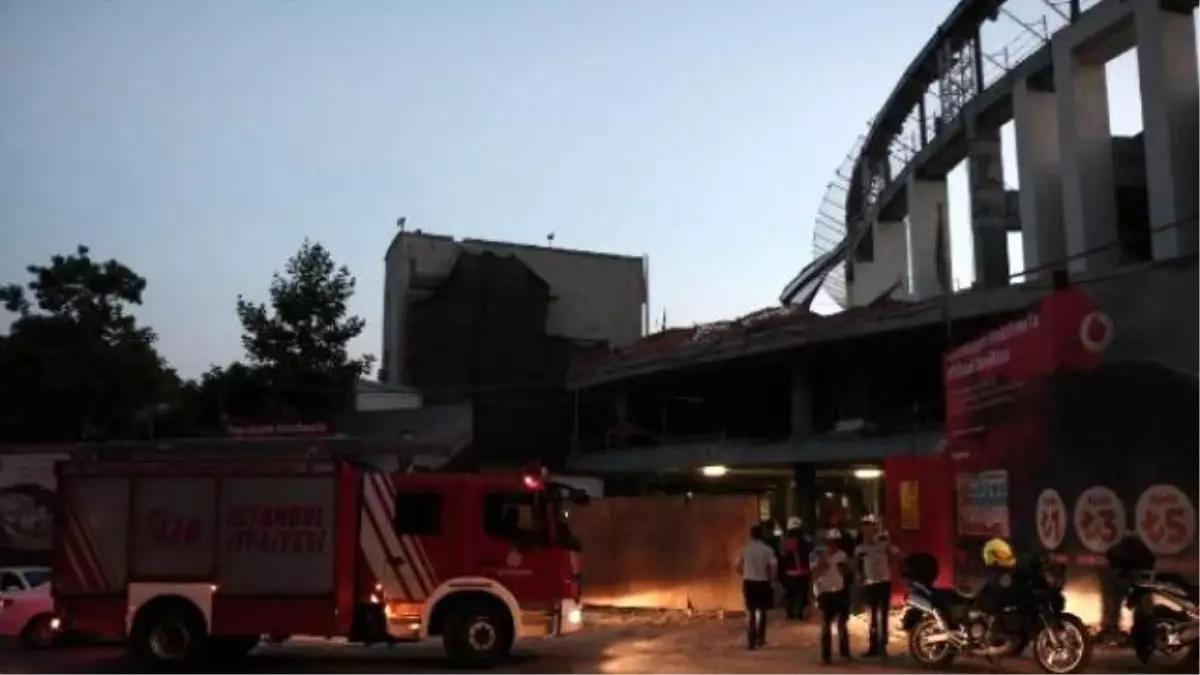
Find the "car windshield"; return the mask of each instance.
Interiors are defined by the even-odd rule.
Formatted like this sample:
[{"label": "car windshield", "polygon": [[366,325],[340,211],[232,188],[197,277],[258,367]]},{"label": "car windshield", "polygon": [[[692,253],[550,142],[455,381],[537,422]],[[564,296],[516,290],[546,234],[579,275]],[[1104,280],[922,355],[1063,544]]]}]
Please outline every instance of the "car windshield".
[{"label": "car windshield", "polygon": [[23,575],[27,583],[30,588],[36,588],[50,583],[52,578],[51,571],[47,569],[32,569],[23,571]]}]

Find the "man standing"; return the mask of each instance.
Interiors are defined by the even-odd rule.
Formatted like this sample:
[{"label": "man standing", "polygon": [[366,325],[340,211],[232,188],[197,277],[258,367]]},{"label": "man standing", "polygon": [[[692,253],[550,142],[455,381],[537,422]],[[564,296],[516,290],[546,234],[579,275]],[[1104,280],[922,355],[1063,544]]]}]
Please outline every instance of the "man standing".
[{"label": "man standing", "polygon": [[737,563],[737,570],[743,580],[743,591],[748,619],[748,648],[752,650],[765,645],[767,613],[773,603],[774,590],[773,585],[777,569],[777,561],[775,553],[763,540],[762,525],[756,525],[750,529],[750,542],[741,550]]},{"label": "man standing", "polygon": [[806,612],[811,580],[809,564],[810,550],[802,530],[802,520],[796,516],[788,519],[788,529],[783,542],[780,567],[781,581],[784,587],[785,614],[788,619],[803,619]]},{"label": "man standing", "polygon": [[891,594],[890,569],[893,556],[899,556],[899,550],[889,543],[886,537],[880,533],[878,519],[871,513],[863,518],[861,525],[862,540],[855,549],[855,557],[862,582],[863,596],[870,615],[870,628],[869,647],[865,657],[886,656],[890,602]]},{"label": "man standing", "polygon": [[829,528],[824,535],[824,546],[813,553],[811,566],[817,603],[821,613],[821,648],[822,660],[827,666],[831,661],[832,626],[836,621],[839,641],[839,654],[844,659],[850,659],[849,636],[847,630],[849,599],[847,580],[852,578],[853,572],[849,564],[849,557],[841,548],[842,532],[836,528]]}]

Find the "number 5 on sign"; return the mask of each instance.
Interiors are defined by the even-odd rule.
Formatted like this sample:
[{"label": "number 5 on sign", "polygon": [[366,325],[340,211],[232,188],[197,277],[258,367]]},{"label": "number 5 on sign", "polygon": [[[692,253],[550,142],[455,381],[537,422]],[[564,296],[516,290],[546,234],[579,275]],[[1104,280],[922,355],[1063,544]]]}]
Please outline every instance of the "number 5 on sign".
[{"label": "number 5 on sign", "polygon": [[1103,486],[1092,486],[1085,490],[1076,501],[1074,513],[1074,524],[1077,537],[1085,548],[1095,553],[1104,553],[1120,539],[1126,530],[1127,519],[1124,505],[1113,491]]},{"label": "number 5 on sign", "polygon": [[1173,555],[1181,552],[1192,544],[1196,533],[1196,513],[1191,500],[1176,486],[1165,484],[1159,484],[1150,487],[1142,493],[1136,505],[1135,518],[1138,533],[1151,551],[1158,555]]}]

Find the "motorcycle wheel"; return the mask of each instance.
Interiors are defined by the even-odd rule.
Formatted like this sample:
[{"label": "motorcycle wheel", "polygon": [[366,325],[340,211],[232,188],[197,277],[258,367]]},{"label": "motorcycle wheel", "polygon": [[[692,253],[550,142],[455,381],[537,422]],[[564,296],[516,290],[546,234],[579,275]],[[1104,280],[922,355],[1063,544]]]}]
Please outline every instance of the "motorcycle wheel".
[{"label": "motorcycle wheel", "polygon": [[932,617],[927,617],[919,623],[909,634],[908,645],[910,654],[922,667],[933,670],[944,670],[951,665],[956,655],[956,649],[948,642],[928,644],[927,639],[932,635],[940,631],[937,622]]},{"label": "motorcycle wheel", "polygon": [[1053,632],[1060,645],[1057,649],[1051,643],[1051,627],[1043,626],[1034,637],[1033,654],[1039,666],[1044,672],[1062,675],[1083,672],[1089,664],[1092,654],[1093,645],[1088,632],[1079,618],[1072,614],[1064,613],[1056,617],[1057,629]]},{"label": "motorcycle wheel", "polygon": [[1151,624],[1145,633],[1135,630],[1135,654],[1143,665],[1173,672],[1194,672],[1199,650],[1196,643],[1171,647],[1165,644],[1165,640],[1161,637],[1164,631],[1178,623],[1187,622],[1188,618],[1185,614],[1161,605],[1155,605],[1152,611]]}]

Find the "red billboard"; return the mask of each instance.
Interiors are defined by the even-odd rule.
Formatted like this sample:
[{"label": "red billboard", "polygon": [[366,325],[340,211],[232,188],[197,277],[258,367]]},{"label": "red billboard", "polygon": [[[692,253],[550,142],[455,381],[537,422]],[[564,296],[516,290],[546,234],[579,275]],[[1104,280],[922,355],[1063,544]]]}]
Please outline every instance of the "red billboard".
[{"label": "red billboard", "polygon": [[1009,537],[1019,550],[1046,551],[1066,563],[1089,565],[1103,564],[1105,551],[1128,532],[1140,535],[1164,566],[1196,572],[1196,533],[1200,392],[1197,385],[1197,284],[1196,261],[1185,264],[1131,274],[1050,293],[1030,314],[946,353],[943,363],[946,401],[946,459],[955,484],[954,520],[959,562],[971,567],[982,542],[992,536]]}]

